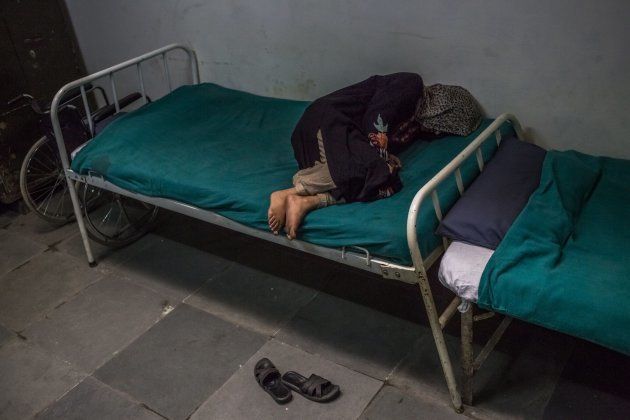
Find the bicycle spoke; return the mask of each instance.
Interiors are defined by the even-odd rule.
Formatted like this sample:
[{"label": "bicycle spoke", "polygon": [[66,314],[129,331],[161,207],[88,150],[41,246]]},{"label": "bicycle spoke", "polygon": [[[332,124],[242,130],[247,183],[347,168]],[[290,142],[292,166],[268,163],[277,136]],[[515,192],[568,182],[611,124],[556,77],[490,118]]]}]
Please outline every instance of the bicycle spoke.
[{"label": "bicycle spoke", "polygon": [[50,145],[50,141],[48,141],[43,144],[48,148],[48,149],[50,153],[45,157],[55,166],[58,167],[62,166],[60,164],[60,157],[59,159],[58,154],[55,150],[54,151]]},{"label": "bicycle spoke", "polygon": [[37,163],[43,168],[49,172],[56,171],[56,169],[54,165],[52,167],[50,166],[46,166],[48,165],[40,160],[40,159],[33,156],[31,159],[31,160],[36,162]]},{"label": "bicycle spoke", "polygon": [[38,202],[43,198],[47,196],[50,194],[51,188],[50,186],[45,186],[35,191],[36,196],[33,193],[29,194],[29,195],[34,203]]},{"label": "bicycle spoke", "polygon": [[51,177],[48,179],[39,181],[35,183],[36,182],[27,184],[29,188],[28,188],[30,193],[37,193],[42,190],[51,188],[54,184],[57,178],[58,177]]},{"label": "bicycle spoke", "polygon": [[112,206],[111,208],[110,206],[109,209],[101,221],[99,225],[100,226],[102,227],[105,223],[111,214],[111,213],[113,210]]},{"label": "bicycle spoke", "polygon": [[[60,179],[57,179],[49,195],[43,203],[42,201],[42,205],[45,201],[47,203],[45,209],[44,208],[44,213],[46,213],[49,205],[57,186],[59,183]],[[41,205],[37,207],[39,209]]]},{"label": "bicycle spoke", "polygon": [[[26,177],[28,185],[32,182],[39,181],[41,182],[42,179],[49,179],[56,178],[60,175],[56,173],[50,173],[34,174],[29,173]],[[28,181],[28,180],[32,180],[33,181]]]},{"label": "bicycle spoke", "polygon": [[63,211],[64,198],[67,192],[68,192],[68,188],[67,184],[66,184],[60,195],[59,197],[58,195],[58,202],[55,211],[52,215],[56,216],[60,215],[60,210]]},{"label": "bicycle spoke", "polygon": [[119,209],[118,216],[118,217],[114,226],[114,231],[112,237],[116,237],[115,238],[119,237],[119,225],[123,218],[124,214],[125,215],[121,202],[119,197],[116,201],[117,204]]}]

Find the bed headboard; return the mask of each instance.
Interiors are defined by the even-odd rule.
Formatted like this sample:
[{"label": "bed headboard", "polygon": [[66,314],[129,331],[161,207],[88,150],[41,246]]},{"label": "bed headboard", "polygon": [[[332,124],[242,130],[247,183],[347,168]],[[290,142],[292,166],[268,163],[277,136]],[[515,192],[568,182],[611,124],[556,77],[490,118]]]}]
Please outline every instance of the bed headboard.
[{"label": "bed headboard", "polygon": [[90,132],[94,136],[94,122],[92,116],[92,112],[86,92],[86,85],[101,79],[108,79],[112,100],[116,113],[120,111],[120,101],[116,87],[115,74],[121,71],[134,66],[136,67],[138,87],[145,104],[148,100],[146,92],[142,67],[142,63],[157,57],[162,61],[162,71],[169,91],[173,90],[172,81],[167,56],[170,52],[178,50],[186,53],[190,68],[192,84],[196,84],[200,82],[197,56],[194,50],[181,44],[171,44],[94,73],[66,84],[57,92],[52,101],[50,114],[57,145],[64,170],[69,169],[69,160],[58,116],[63,99],[69,91],[79,88]]}]

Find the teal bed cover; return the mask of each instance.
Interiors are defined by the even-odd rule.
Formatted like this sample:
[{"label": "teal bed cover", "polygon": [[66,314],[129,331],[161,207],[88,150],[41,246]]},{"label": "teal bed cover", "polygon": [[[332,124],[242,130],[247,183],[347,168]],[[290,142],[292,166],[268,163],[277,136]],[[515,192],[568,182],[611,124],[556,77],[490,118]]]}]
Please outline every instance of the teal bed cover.
[{"label": "teal bed cover", "polygon": [[512,226],[488,263],[481,279],[478,304],[483,307],[591,341],[626,354],[630,354],[630,161],[626,160],[589,156],[575,152],[563,152],[549,151],[544,163],[540,185]]},{"label": "teal bed cover", "polygon": [[[77,154],[72,163],[72,169],[80,174],[95,173],[122,188],[145,195],[168,198],[214,212],[253,228],[267,230],[267,208],[269,195],[272,191],[291,187],[291,179],[297,168],[290,141],[293,129],[309,102],[263,97],[206,83],[181,87],[162,98],[116,120]],[[399,155],[404,165],[401,173],[404,189],[392,197],[368,203],[355,203],[328,207],[309,214],[300,230],[299,239],[325,247],[358,246],[368,249],[372,254],[397,263],[412,264],[406,238],[406,221],[409,206],[416,192],[480,133],[492,120],[485,120],[479,129],[467,137],[448,137],[430,142],[417,141]],[[441,241],[434,233],[437,223],[430,200],[422,207],[419,217],[420,250],[426,257]],[[438,191],[443,208],[447,208],[458,198],[454,178]],[[461,169],[465,182],[471,181],[477,173],[474,157]],[[484,150],[486,160],[496,148],[495,141],[487,141]],[[505,124],[502,128],[504,136],[513,133],[511,125]]]}]

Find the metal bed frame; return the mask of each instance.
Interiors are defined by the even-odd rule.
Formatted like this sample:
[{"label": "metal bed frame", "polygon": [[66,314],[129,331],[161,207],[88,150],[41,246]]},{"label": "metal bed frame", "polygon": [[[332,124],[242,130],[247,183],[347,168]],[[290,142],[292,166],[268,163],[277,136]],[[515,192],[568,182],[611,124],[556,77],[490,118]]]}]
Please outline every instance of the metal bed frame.
[{"label": "metal bed frame", "polygon": [[438,314],[426,272],[450,244],[445,237],[443,243],[425,257],[420,252],[416,228],[419,209],[425,200],[431,198],[437,219],[442,220],[442,209],[439,202],[437,189],[443,181],[454,175],[460,196],[465,188],[460,170],[461,165],[474,154],[480,171],[484,168],[484,159],[481,149],[482,144],[493,137],[498,145],[501,140],[500,128],[506,121],[511,123],[519,139],[523,141],[523,132],[519,121],[511,114],[502,114],[474,140],[417,192],[409,207],[407,222],[407,240],[413,264],[409,266],[400,265],[370,255],[369,251],[358,247],[327,248],[298,240],[289,240],[283,236],[245,226],[213,212],[169,199],[143,195],[123,189],[98,176],[76,173],[71,168],[60,125],[58,115],[61,99],[65,93],[74,88],[79,87],[89,127],[93,134],[94,127],[90,114],[90,107],[84,86],[99,79],[108,78],[116,111],[120,111],[119,99],[116,88],[115,73],[136,66],[139,87],[146,104],[147,98],[141,63],[154,58],[162,59],[164,74],[169,91],[173,90],[167,55],[170,51],[179,50],[187,54],[193,84],[200,83],[197,57],[195,51],[185,45],[171,44],[66,84],[56,93],[51,106],[51,119],[76,218],[89,264],[96,265],[88,237],[76,188],[76,182],[87,184],[255,237],[380,275],[384,278],[418,285],[420,290],[453,406],[458,413],[463,412],[463,404],[472,405],[472,383],[474,374],[481,366],[503,334],[512,319],[506,316],[475,359],[473,353],[473,323],[494,316],[493,311],[475,315],[471,304],[461,315],[461,339],[462,389],[460,394],[453,367],[445,342],[443,329],[456,313],[461,302],[460,297],[455,297],[442,313]]}]

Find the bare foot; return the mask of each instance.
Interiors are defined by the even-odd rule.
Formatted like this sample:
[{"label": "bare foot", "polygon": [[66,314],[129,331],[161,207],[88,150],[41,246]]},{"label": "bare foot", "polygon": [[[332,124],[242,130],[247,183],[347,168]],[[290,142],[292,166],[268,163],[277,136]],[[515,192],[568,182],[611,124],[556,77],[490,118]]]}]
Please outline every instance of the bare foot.
[{"label": "bare foot", "polygon": [[317,208],[319,204],[319,198],[316,196],[306,196],[290,195],[286,197],[286,223],[285,230],[289,239],[291,240],[296,238],[298,229],[306,215],[311,211]]},{"label": "bare foot", "polygon": [[268,211],[268,222],[270,230],[277,235],[284,225],[285,223],[287,202],[286,198],[291,195],[296,193],[295,187],[289,189],[281,190],[273,192],[270,196],[270,205]]}]

